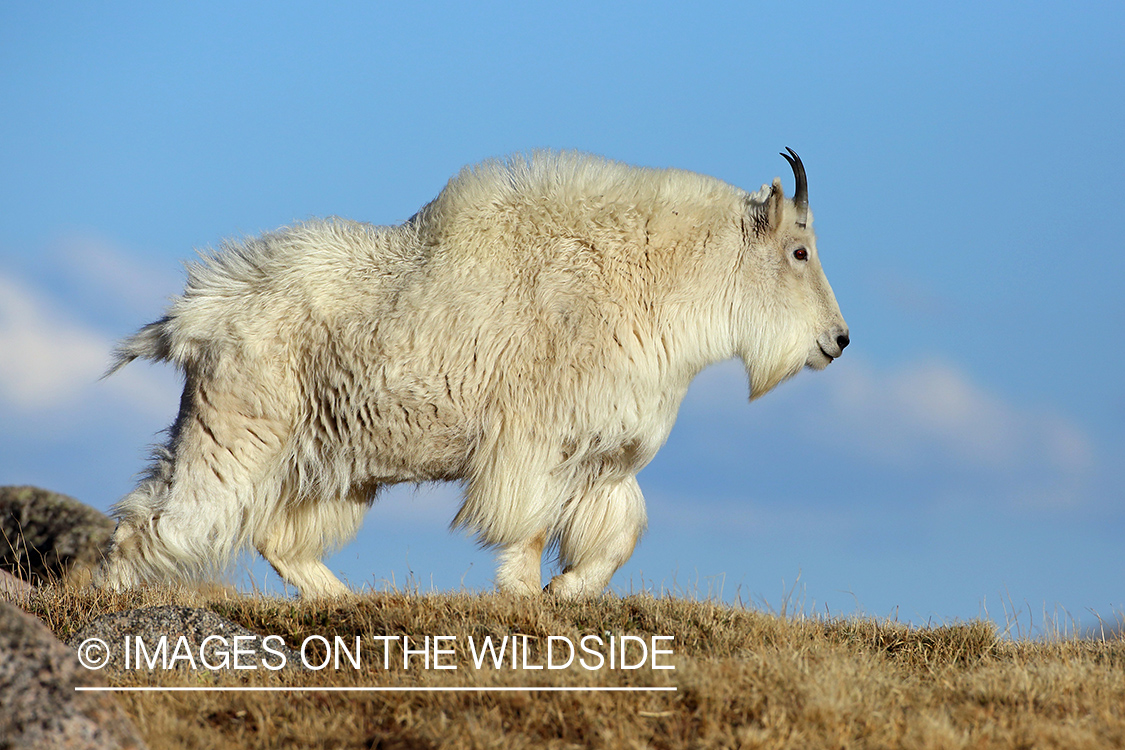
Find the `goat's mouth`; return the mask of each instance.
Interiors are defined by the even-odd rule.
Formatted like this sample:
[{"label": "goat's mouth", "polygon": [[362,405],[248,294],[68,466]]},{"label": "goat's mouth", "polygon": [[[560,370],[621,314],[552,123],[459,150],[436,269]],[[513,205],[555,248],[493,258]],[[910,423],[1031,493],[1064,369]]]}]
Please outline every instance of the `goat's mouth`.
[{"label": "goat's mouth", "polygon": [[816,348],[811,349],[808,354],[805,366],[814,370],[821,370],[825,368],[835,360],[840,354],[833,355],[822,346],[818,344]]}]

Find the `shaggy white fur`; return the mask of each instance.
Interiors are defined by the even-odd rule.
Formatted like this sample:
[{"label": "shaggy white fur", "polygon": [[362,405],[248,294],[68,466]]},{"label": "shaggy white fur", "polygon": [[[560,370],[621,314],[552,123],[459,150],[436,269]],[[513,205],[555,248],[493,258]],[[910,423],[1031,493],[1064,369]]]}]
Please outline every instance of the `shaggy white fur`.
[{"label": "shaggy white fur", "polygon": [[631,554],[647,520],[636,476],[666,440],[689,382],[706,365],[736,356],[744,359],[755,398],[807,365],[822,369],[847,345],[847,328],[818,260],[810,221],[801,227],[778,179],[753,195],[712,178],[677,170],[640,169],[578,153],[539,153],[466,168],[431,202],[401,226],[381,227],[337,219],[307,222],[225,247],[189,267],[188,287],[161,318],[122,343],[115,369],[137,357],[174,362],[185,373],[185,387],[178,416],[146,479],[114,508],[119,522],[109,557],[97,576],[98,584],[120,589],[149,581],[209,574],[250,543],[304,596],[338,595],[348,591],[321,561],[327,549],[351,539],[380,486],[398,482],[463,481],[466,498],[454,522],[501,550],[497,582],[502,591],[539,592],[543,549],[557,545],[562,570],[548,588],[567,597],[600,592]]}]

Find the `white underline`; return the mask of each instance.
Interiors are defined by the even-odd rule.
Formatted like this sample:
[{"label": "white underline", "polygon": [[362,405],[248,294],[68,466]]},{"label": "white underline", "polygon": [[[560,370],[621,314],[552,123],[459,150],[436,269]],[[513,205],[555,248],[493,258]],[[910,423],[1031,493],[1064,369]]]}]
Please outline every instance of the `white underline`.
[{"label": "white underline", "polygon": [[371,692],[516,692],[520,691],[559,692],[657,692],[678,691],[678,687],[567,687],[563,686],[527,687],[392,687],[367,686],[351,687],[291,687],[271,686],[201,687],[193,686],[171,687],[147,686],[119,687],[89,687],[77,686],[74,691],[93,692],[348,692],[352,691]]}]

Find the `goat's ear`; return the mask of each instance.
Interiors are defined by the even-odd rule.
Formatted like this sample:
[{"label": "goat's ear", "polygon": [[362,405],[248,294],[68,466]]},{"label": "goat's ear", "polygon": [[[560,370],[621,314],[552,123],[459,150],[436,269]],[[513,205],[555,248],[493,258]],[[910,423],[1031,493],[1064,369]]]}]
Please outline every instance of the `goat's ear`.
[{"label": "goat's ear", "polygon": [[783,213],[783,207],[784,195],[781,181],[779,177],[775,177],[772,184],[770,192],[765,205],[768,224],[771,232],[776,232],[780,226]]},{"label": "goat's ear", "polygon": [[783,208],[784,196],[780,178],[775,178],[772,185],[763,185],[760,190],[750,195],[747,211],[755,232],[759,235],[771,234],[777,231],[781,223]]}]

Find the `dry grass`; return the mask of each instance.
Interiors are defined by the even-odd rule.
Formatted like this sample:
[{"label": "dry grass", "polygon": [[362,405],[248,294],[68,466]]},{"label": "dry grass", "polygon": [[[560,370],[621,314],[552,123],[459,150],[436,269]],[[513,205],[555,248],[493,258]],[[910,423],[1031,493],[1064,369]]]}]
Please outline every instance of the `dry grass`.
[{"label": "dry grass", "polygon": [[[316,606],[280,599],[236,597],[221,590],[194,592],[157,589],[119,595],[70,586],[45,587],[23,604],[65,639],[102,613],[170,603],[206,607],[253,630],[278,635],[295,648],[309,635],[365,639],[362,669],[236,673],[130,672],[110,678],[114,685],[486,687],[566,686],[677,687],[676,692],[180,692],[119,694],[120,701],[152,748],[677,747],[818,748],[1096,748],[1125,746],[1125,641],[1066,638],[1014,641],[1001,638],[990,623],[978,622],[923,629],[868,619],[786,618],[709,602],[640,596],[573,603],[473,595],[369,594],[344,603]],[[466,647],[468,637],[528,635],[531,664],[540,663],[547,636],[566,636],[576,643],[585,634],[674,635],[674,670],[551,670],[474,669]],[[385,671],[373,635],[457,635],[456,670],[401,669],[401,661]]]}]

